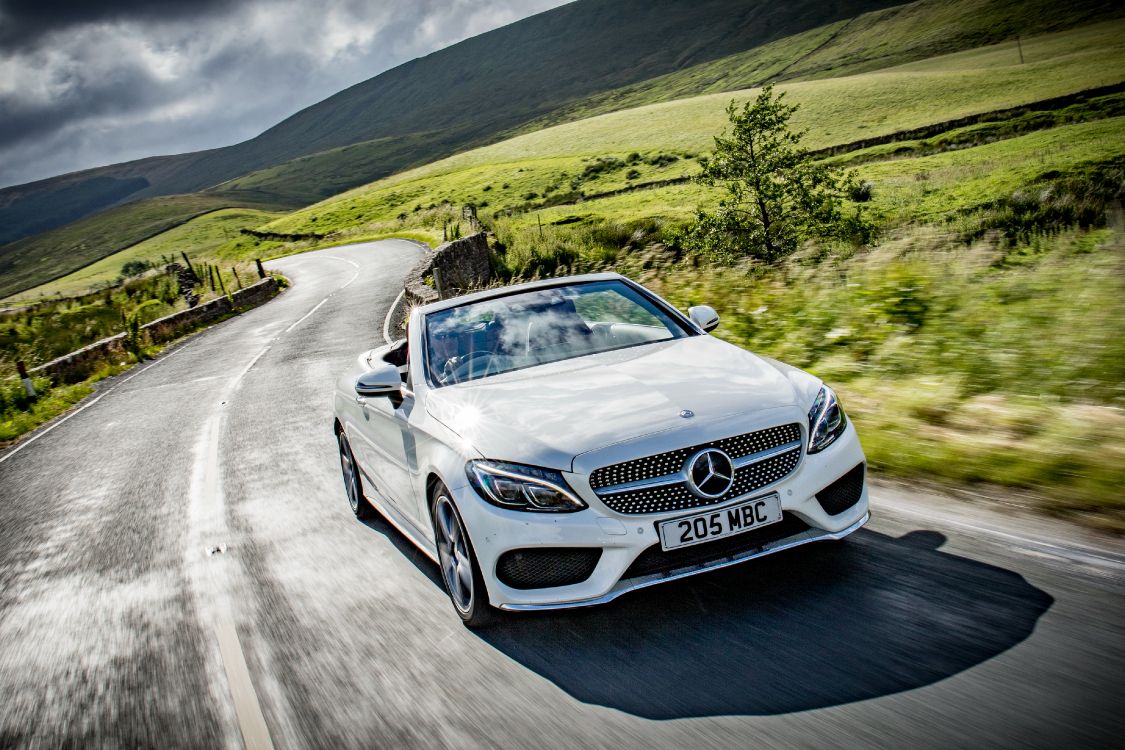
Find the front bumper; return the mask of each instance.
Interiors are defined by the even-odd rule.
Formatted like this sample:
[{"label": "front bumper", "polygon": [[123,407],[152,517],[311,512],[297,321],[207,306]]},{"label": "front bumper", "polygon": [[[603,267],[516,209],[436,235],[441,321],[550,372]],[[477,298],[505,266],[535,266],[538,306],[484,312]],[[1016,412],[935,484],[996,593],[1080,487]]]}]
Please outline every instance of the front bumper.
[{"label": "front bumper", "polygon": [[[623,577],[641,554],[659,542],[655,524],[706,509],[630,515],[614,512],[600,502],[583,475],[567,475],[567,479],[589,506],[586,510],[569,514],[538,514],[501,509],[484,502],[468,484],[452,491],[473,543],[492,604],[502,609],[518,611],[580,607],[605,603],[629,591],[732,565],[810,542],[840,539],[862,527],[869,519],[867,481],[857,502],[839,514],[828,515],[815,495],[865,460],[853,426],[849,425],[846,432],[832,446],[817,454],[803,456],[800,465],[783,480],[717,506],[716,510],[749,498],[777,493],[784,511],[808,525],[806,530],[735,553],[649,575]],[[533,548],[600,548],[602,553],[591,575],[579,583],[548,588],[518,589],[504,584],[496,575],[498,559],[507,551]]]},{"label": "front bumper", "polygon": [[607,603],[628,592],[665,582],[725,567],[812,542],[838,540],[846,537],[866,524],[870,516],[868,511],[861,518],[850,526],[838,532],[829,532],[813,528],[794,536],[766,544],[755,550],[740,553],[706,563],[702,563],[665,573],[656,573],[646,576],[621,580],[606,594],[590,599],[565,602],[525,604],[515,603],[504,603],[499,605],[500,609],[511,611],[528,611],[575,608]]}]

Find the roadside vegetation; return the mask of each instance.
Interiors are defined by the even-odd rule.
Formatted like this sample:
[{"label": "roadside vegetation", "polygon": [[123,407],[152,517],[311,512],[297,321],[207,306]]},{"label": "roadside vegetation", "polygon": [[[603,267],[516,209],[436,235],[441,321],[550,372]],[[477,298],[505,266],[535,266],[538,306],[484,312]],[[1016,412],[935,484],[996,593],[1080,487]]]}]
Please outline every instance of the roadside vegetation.
[{"label": "roadside vegetation", "polygon": [[[94,384],[156,354],[163,346],[154,346],[141,329],[144,324],[191,306],[189,295],[199,304],[234,291],[259,279],[253,264],[240,264],[226,268],[194,263],[199,282],[184,289],[178,276],[163,271],[175,259],[165,256],[157,266],[148,261],[134,259],[126,262],[116,283],[101,290],[75,297],[54,299],[0,311],[0,417],[0,448],[42,423],[58,415],[93,391]],[[78,383],[55,382],[49,377],[32,377],[36,398],[29,397],[16,374],[19,360],[30,369],[95,342],[125,332],[122,350],[94,364],[91,374]]]}]

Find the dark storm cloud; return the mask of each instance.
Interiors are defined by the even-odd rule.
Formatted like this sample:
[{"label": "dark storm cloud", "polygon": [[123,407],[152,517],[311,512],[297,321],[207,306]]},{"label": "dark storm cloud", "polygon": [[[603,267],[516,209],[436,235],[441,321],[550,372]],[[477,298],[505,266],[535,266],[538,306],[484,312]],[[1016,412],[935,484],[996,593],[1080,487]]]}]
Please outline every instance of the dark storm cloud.
[{"label": "dark storm cloud", "polygon": [[152,21],[186,19],[223,12],[236,4],[234,0],[103,0],[99,2],[52,0],[0,0],[0,47],[32,45],[46,34],[86,23],[127,20]]},{"label": "dark storm cloud", "polygon": [[158,154],[177,153],[230,144],[253,136],[300,109],[400,63],[561,3],[565,0],[275,0],[178,2],[134,0],[119,2],[43,2],[0,0],[0,186],[11,185],[70,171]]}]

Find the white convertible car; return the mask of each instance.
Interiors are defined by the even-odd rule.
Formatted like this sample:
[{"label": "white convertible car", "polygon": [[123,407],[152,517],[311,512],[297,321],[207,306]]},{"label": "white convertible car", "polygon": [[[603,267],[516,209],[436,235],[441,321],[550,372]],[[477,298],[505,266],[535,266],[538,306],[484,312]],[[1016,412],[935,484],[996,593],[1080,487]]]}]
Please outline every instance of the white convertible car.
[{"label": "white convertible car", "polygon": [[335,423],[346,490],[353,512],[362,519],[376,509],[436,563],[457,613],[470,626],[482,625],[500,610],[533,610],[601,604],[633,589],[729,565],[805,543],[843,538],[869,520],[864,453],[832,389],[803,371],[741,349],[707,334],[719,323],[711,307],[693,307],[686,316],[647,289],[615,273],[554,279],[485,291],[416,308],[410,314],[407,339],[363,353],[335,387]]}]

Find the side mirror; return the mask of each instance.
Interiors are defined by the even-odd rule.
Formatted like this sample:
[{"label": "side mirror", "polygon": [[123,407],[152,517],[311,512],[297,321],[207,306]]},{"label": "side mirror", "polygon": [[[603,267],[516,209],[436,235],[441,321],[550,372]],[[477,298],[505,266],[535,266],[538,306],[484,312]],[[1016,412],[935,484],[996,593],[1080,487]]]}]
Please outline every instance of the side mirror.
[{"label": "side mirror", "polygon": [[402,381],[397,368],[389,363],[382,363],[360,376],[356,382],[355,386],[356,394],[366,397],[391,396],[401,394]]},{"label": "side mirror", "polygon": [[690,307],[688,311],[689,318],[705,332],[709,332],[715,329],[719,323],[719,316],[712,307],[704,305]]}]

